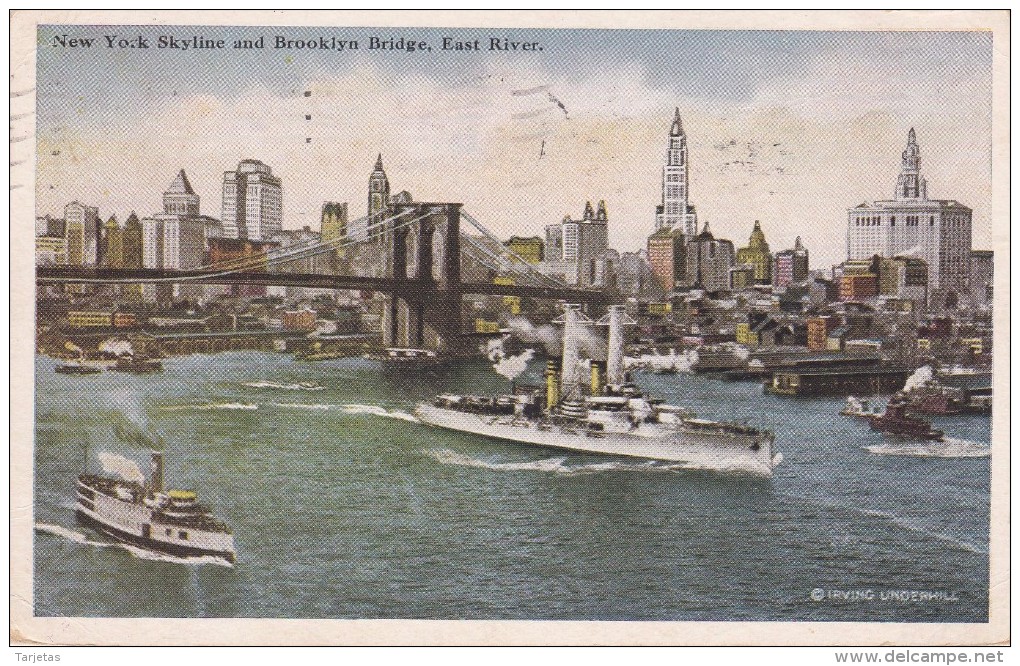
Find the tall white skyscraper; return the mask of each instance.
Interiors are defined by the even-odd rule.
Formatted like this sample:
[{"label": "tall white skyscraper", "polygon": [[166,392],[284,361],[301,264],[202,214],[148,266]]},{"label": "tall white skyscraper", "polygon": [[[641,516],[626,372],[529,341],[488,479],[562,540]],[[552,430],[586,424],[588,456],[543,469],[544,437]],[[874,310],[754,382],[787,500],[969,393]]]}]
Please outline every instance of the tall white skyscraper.
[{"label": "tall white skyscraper", "polygon": [[222,219],[224,237],[254,240],[266,240],[282,229],[282,193],[281,180],[273,176],[270,167],[258,160],[246,159],[240,162],[236,171],[224,172]]},{"label": "tall white skyscraper", "polygon": [[927,183],[920,173],[920,152],[915,132],[912,127],[908,134],[907,145],[901,156],[901,171],[897,180],[894,199],[863,203],[848,210],[847,259],[868,259],[876,255],[884,257],[904,256],[920,258],[928,264],[928,293],[953,292],[959,297],[967,292],[970,268],[972,225],[972,209],[954,200],[929,200],[927,194]]},{"label": "tall white skyscraper", "polygon": [[662,203],[656,207],[656,230],[667,228],[672,231],[680,231],[689,239],[697,233],[697,217],[695,207],[689,204],[689,166],[687,140],[678,108],[676,108],[673,122],[669,134],[666,161],[662,171]]}]

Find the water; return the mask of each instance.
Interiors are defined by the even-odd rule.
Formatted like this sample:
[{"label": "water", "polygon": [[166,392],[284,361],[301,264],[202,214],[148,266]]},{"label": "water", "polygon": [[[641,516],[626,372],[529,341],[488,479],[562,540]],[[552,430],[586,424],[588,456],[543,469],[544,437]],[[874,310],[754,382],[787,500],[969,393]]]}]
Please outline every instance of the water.
[{"label": "water", "polygon": [[[784,459],[772,481],[681,470],[667,463],[566,453],[429,429],[412,417],[414,403],[443,391],[499,391],[507,382],[483,361],[408,377],[382,371],[375,362],[358,359],[308,364],[275,354],[233,353],[169,358],[163,374],[142,376],[111,372],[85,377],[57,375],[52,359],[38,358],[35,502],[35,614],[43,616],[662,620],[772,620],[986,622],[988,607],[989,435],[988,417],[950,417],[933,419],[953,440],[949,451],[919,445],[888,455],[890,444],[860,421],[838,416],[841,399],[791,399],[765,395],[757,384],[724,382],[686,374],[637,376],[646,389],[712,418],[743,420],[773,428]],[[91,468],[100,470],[99,452],[122,456],[147,469],[150,447],[164,448],[168,483],[195,489],[234,530],[238,559],[232,567],[211,557],[191,562],[119,546],[73,523],[73,487],[88,441]],[[886,589],[947,593],[951,599],[916,603],[878,599]],[[812,600],[812,590],[869,590],[875,600]],[[538,382],[543,364],[535,360],[522,380]]]}]

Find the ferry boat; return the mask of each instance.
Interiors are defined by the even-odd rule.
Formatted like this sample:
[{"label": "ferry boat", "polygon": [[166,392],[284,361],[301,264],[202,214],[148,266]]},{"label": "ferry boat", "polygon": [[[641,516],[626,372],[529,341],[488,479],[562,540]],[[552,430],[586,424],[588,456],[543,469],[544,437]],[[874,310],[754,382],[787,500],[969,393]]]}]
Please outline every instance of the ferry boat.
[{"label": "ferry boat", "polygon": [[226,524],[213,516],[208,508],[198,502],[196,493],[191,490],[163,490],[163,454],[153,451],[150,477],[145,484],[85,473],[78,477],[76,491],[76,518],[79,523],[123,543],[179,557],[214,556],[234,564],[236,557],[232,531]]},{"label": "ferry boat", "polygon": [[890,400],[883,414],[869,418],[870,427],[876,431],[902,439],[929,441],[944,441],[943,431],[932,428],[930,422],[911,416],[907,414],[908,403],[903,393],[897,393]]},{"label": "ferry boat", "polygon": [[748,425],[699,419],[691,411],[644,395],[627,379],[623,369],[623,326],[628,323],[623,306],[612,306],[600,323],[609,327],[607,361],[592,361],[589,379],[580,381],[579,328],[594,321],[583,319],[578,306],[568,305],[563,317],[564,337],[562,362],[548,361],[544,387],[515,387],[511,394],[492,396],[444,394],[418,406],[415,413],[422,422],[435,427],[481,435],[508,441],[568,450],[677,462],[693,467],[770,477],[783,457],[774,451],[774,433]]}]

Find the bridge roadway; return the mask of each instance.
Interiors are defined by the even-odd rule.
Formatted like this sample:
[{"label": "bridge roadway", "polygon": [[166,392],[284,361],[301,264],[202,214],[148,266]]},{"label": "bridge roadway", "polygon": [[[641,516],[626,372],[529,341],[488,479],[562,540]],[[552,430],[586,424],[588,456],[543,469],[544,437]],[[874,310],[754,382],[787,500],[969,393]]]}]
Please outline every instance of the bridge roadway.
[{"label": "bridge roadway", "polygon": [[41,284],[68,283],[147,283],[158,282],[230,285],[285,286],[342,290],[368,290],[420,298],[424,294],[467,294],[527,297],[595,304],[605,303],[608,297],[603,291],[566,286],[560,287],[549,287],[462,282],[454,288],[443,288],[432,280],[381,278],[337,275],[299,273],[243,272],[225,273],[221,271],[150,269],[118,269],[65,266],[38,266],[36,270],[36,283]]}]

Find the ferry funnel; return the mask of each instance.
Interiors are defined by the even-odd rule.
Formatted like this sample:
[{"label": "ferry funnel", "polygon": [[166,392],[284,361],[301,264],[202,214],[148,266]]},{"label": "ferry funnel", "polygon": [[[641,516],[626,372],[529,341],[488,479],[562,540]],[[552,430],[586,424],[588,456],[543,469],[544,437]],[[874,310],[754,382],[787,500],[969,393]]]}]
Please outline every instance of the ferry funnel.
[{"label": "ferry funnel", "polygon": [[162,453],[154,450],[151,455],[150,490],[153,493],[159,493],[163,491],[164,474],[163,459]]}]

